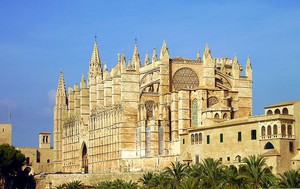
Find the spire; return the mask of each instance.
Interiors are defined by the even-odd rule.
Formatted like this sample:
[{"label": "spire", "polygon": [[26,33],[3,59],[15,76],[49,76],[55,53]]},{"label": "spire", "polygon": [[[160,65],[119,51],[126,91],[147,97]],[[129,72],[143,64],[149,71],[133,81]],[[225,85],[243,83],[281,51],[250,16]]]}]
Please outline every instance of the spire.
[{"label": "spire", "polygon": [[209,59],[207,58],[211,59],[212,58],[210,48],[209,50],[208,42],[206,42],[206,44],[203,56],[203,61],[205,59]]},{"label": "spire", "polygon": [[134,49],[134,50],[132,58],[132,63],[134,67],[132,68],[137,69],[140,67],[141,67],[141,63],[139,54],[138,49],[138,47],[136,43]]},{"label": "spire", "polygon": [[81,79],[80,84],[80,88],[83,89],[81,88],[86,88],[86,82],[84,76],[84,75],[83,73]]},{"label": "spire", "polygon": [[57,89],[56,96],[56,100],[55,104],[58,105],[67,105],[67,99],[66,90],[64,78],[62,69],[60,69],[60,76]]},{"label": "spire", "polygon": [[199,61],[201,60],[200,56],[200,52],[198,51],[197,53],[196,60]]},{"label": "spire", "polygon": [[238,59],[236,53],[233,60],[232,69],[232,73],[234,78],[239,78],[240,74],[240,67],[238,63]]},{"label": "spire", "polygon": [[121,57],[121,73],[124,73],[126,70],[126,59],[124,51],[123,50]]},{"label": "spire", "polygon": [[166,42],[164,39],[163,43],[160,53],[160,59],[169,59],[169,54]]},{"label": "spire", "polygon": [[156,61],[157,61],[157,55],[155,47],[153,50],[152,57],[152,63]]},{"label": "spire", "polygon": [[63,73],[62,67],[60,70],[60,76],[58,84],[56,96],[64,96],[65,98],[66,94],[66,90],[64,78]]},{"label": "spire", "polygon": [[234,57],[233,64],[238,64],[238,61],[236,53],[235,53]]},{"label": "spire", "polygon": [[93,76],[93,78],[97,78],[95,77],[100,74],[102,75],[102,65],[98,49],[97,38],[95,35],[95,40],[93,49],[92,56],[90,61],[88,77],[89,81]]},{"label": "spire", "polygon": [[151,63],[149,57],[148,52],[146,52],[145,62],[144,63],[145,65],[149,65]]},{"label": "spire", "polygon": [[252,80],[252,64],[251,66],[250,56],[248,56],[247,61],[246,67],[246,71],[244,72],[246,72],[246,76],[251,80]]}]

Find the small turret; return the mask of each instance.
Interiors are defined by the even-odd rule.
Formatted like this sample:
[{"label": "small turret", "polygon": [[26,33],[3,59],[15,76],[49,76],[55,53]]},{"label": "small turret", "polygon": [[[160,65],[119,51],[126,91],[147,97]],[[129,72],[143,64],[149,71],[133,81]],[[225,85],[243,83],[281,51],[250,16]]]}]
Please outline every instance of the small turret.
[{"label": "small turret", "polygon": [[149,65],[151,63],[149,57],[148,52],[146,52],[145,62],[144,63],[145,65]]},{"label": "small turret", "polygon": [[104,80],[110,80],[111,79],[109,71],[108,72],[107,66],[108,65],[104,64],[103,76]]},{"label": "small turret", "polygon": [[211,51],[210,50],[207,42],[206,41],[206,45],[203,55],[203,59],[204,61],[210,59],[212,59]]},{"label": "small turret", "polygon": [[200,54],[199,50],[197,53],[196,59],[197,61],[201,61]]},{"label": "small turret", "polygon": [[134,49],[134,50],[131,63],[132,63],[133,67],[133,69],[138,70],[141,66],[140,55],[139,57],[138,47],[136,43]]},{"label": "small turret", "polygon": [[127,72],[126,71],[126,59],[124,51],[123,50],[121,57],[121,73]]},{"label": "small turret", "polygon": [[80,88],[83,89],[81,88],[86,88],[86,82],[84,76],[84,75],[83,73],[81,79],[80,84]]},{"label": "small turret", "polygon": [[157,55],[155,47],[153,50],[152,57],[152,63],[156,61],[157,61]]},{"label": "small turret", "polygon": [[246,71],[245,72],[247,73],[245,73],[248,79],[251,80],[252,80],[252,67],[250,59],[250,56],[248,56],[247,61],[246,67]]},{"label": "small turret", "polygon": [[163,43],[160,53],[160,59],[169,59],[169,54],[166,42],[164,39]]},{"label": "small turret", "polygon": [[232,74],[234,78],[239,78],[240,76],[240,67],[238,62],[237,55],[235,54],[232,66]]}]

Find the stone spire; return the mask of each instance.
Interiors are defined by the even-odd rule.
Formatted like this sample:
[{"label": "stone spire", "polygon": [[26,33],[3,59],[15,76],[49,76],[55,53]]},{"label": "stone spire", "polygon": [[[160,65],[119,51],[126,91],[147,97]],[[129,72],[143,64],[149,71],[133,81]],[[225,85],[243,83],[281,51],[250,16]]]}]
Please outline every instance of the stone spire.
[{"label": "stone spire", "polygon": [[196,60],[199,61],[201,60],[200,56],[200,52],[198,51],[197,53]]},{"label": "stone spire", "polygon": [[81,88],[86,88],[86,82],[84,76],[84,75],[83,73],[81,79],[80,84],[80,88],[83,89]]},{"label": "stone spire", "polygon": [[96,78],[97,75],[102,75],[102,65],[100,57],[97,43],[96,38],[95,36],[94,48],[93,49],[92,56],[90,61],[88,77],[89,82],[90,84],[90,79],[92,78]]},{"label": "stone spire", "polygon": [[210,59],[212,59],[211,52],[209,48],[208,44],[206,41],[206,45],[203,56],[203,60]]},{"label": "stone spire", "polygon": [[[65,102],[61,102],[61,100],[64,99],[66,99],[66,88],[64,78],[62,68],[60,71],[60,76],[57,89],[56,96],[56,104],[61,104],[61,103],[65,104]],[[61,97],[62,99],[60,99]]]},{"label": "stone spire", "polygon": [[157,61],[157,55],[155,47],[153,50],[152,57],[152,63],[156,61]]},{"label": "stone spire", "polygon": [[160,59],[169,59],[169,54],[166,42],[164,39],[163,43],[160,53]]},{"label": "stone spire", "polygon": [[149,65],[151,62],[150,61],[148,52],[146,52],[145,62],[144,63],[145,65]]},{"label": "stone spire", "polygon": [[233,60],[232,69],[232,73],[234,78],[239,78],[240,74],[240,67],[238,61],[236,53]]},{"label": "stone spire", "polygon": [[123,51],[121,55],[121,73],[124,73],[126,70],[126,59],[124,51]]},{"label": "stone spire", "polygon": [[245,70],[246,73],[246,77],[247,75],[248,79],[252,80],[252,67],[250,59],[250,56],[248,56],[247,61],[246,68],[246,72]]},{"label": "stone spire", "polygon": [[139,57],[138,47],[136,43],[134,49],[134,50],[131,63],[133,65],[133,69],[138,70],[141,66],[140,55]]}]

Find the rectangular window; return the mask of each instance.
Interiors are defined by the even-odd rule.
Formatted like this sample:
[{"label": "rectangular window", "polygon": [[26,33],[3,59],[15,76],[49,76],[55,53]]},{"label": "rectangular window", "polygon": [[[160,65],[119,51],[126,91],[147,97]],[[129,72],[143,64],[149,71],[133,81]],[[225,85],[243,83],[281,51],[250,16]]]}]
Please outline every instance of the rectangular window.
[{"label": "rectangular window", "polygon": [[251,140],[256,140],[257,138],[257,134],[256,130],[251,130]]},{"label": "rectangular window", "polygon": [[207,135],[207,144],[210,144],[210,135]]},{"label": "rectangular window", "polygon": [[185,139],[184,140],[183,138],[182,143],[185,144]]},{"label": "rectangular window", "polygon": [[294,151],[294,147],[293,142],[289,142],[289,151],[292,152]]},{"label": "rectangular window", "polygon": [[198,163],[199,163],[199,155],[196,155],[195,158],[195,162]]},{"label": "rectangular window", "polygon": [[230,161],[230,157],[227,157],[227,161]]},{"label": "rectangular window", "polygon": [[242,141],[242,132],[238,132],[238,140],[239,142]]},{"label": "rectangular window", "polygon": [[220,136],[220,143],[223,143],[223,133],[221,133]]}]

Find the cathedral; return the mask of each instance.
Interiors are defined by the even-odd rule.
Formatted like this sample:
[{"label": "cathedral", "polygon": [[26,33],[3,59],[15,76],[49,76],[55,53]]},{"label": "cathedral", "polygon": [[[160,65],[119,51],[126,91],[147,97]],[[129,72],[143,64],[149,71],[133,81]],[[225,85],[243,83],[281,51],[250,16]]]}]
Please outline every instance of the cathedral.
[{"label": "cathedral", "polygon": [[196,163],[207,157],[218,159],[224,164],[239,164],[242,158],[253,154],[265,156],[270,164],[275,168],[275,172],[281,172],[293,166],[299,166],[300,159],[297,155],[298,141],[295,137],[297,121],[296,115],[300,102],[296,101],[276,104],[265,108],[265,115],[257,116],[252,116],[252,68],[250,58],[245,61],[245,71],[235,55],[233,59],[213,57],[207,43],[201,57],[200,52],[195,53],[195,59],[190,59],[178,56],[170,57],[167,45],[164,41],[158,57],[155,48],[150,57],[147,52],[143,64],[136,43],[134,47],[132,58],[127,60],[124,53],[118,55],[117,64],[109,71],[106,66],[102,64],[97,41],[95,40],[87,78],[82,75],[79,85],[75,84],[67,89],[64,82],[63,72],[61,70],[59,79],[54,110],[54,171],[95,173],[120,172],[157,171],[175,161],[181,161],[187,163]]}]

